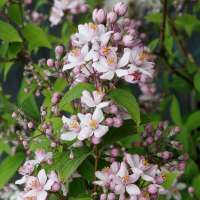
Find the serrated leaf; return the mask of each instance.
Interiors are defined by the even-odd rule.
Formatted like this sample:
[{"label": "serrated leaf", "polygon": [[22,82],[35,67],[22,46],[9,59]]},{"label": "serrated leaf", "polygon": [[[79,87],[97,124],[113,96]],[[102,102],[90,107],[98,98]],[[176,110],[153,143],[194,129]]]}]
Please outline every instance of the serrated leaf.
[{"label": "serrated leaf", "polygon": [[72,101],[81,97],[83,89],[84,90],[92,91],[96,88],[92,85],[87,83],[80,83],[78,84],[68,91],[66,93],[61,100],[59,104],[59,106],[62,110],[62,106],[63,107],[67,104],[72,102],[70,101]]},{"label": "serrated leaf", "polygon": [[109,97],[115,102],[119,105],[125,108],[131,116],[133,120],[136,124],[138,127],[140,123],[140,111],[139,106],[137,102],[135,97],[132,94],[132,93],[126,90],[122,89],[115,89],[109,93]]},{"label": "serrated leaf", "polygon": [[181,115],[180,106],[178,101],[176,97],[174,96],[173,96],[171,105],[170,110],[170,114],[172,119],[174,123],[180,126],[182,126],[182,119]]},{"label": "serrated leaf", "polygon": [[6,183],[7,185],[7,183],[14,175],[18,169],[21,165],[25,158],[24,154],[22,153],[17,153],[16,155],[12,156],[10,156],[6,158],[1,162],[0,167],[0,178],[1,176],[0,183],[0,189],[3,188]]},{"label": "serrated leaf", "polygon": [[22,40],[20,36],[16,30],[13,26],[7,23],[0,20],[0,39],[7,42],[22,42]]},{"label": "serrated leaf", "polygon": [[38,26],[34,24],[28,24],[22,29],[22,33],[25,39],[27,40],[30,50],[32,50],[39,47],[44,47],[51,48],[51,45],[48,39],[48,37],[46,33]]}]

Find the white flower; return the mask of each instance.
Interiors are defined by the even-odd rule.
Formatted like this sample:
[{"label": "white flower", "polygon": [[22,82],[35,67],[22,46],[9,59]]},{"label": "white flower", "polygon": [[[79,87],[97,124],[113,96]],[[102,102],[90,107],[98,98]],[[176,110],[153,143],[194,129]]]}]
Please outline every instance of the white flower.
[{"label": "white flower", "polygon": [[101,109],[108,106],[110,102],[108,101],[103,101],[102,103],[103,97],[106,95],[103,92],[99,91],[93,91],[92,94],[86,90],[85,89],[82,93],[81,102],[87,105],[88,107],[92,108],[96,108]]},{"label": "white flower", "polygon": [[140,194],[140,190],[138,186],[135,184],[134,183],[138,180],[139,176],[136,174],[132,174],[130,175],[126,165],[125,162],[122,162],[119,170],[117,174],[115,190],[116,194],[120,194],[120,196],[121,200],[124,196],[125,191],[126,192],[131,196],[133,197],[138,195]]},{"label": "white flower", "polygon": [[84,115],[84,114],[79,113],[78,116],[81,122],[81,130],[79,134],[78,135],[78,139],[82,141],[94,135],[95,137],[100,138],[108,132],[108,127],[104,125],[100,124],[104,119],[104,117],[102,112],[100,109],[96,109],[93,114],[93,115],[89,113]]},{"label": "white flower", "polygon": [[80,131],[80,126],[78,121],[74,117],[68,118],[64,116],[63,115],[62,120],[65,125],[67,125],[68,131],[64,132],[61,134],[61,138],[62,140],[71,141],[75,139],[78,135]]},{"label": "white flower", "polygon": [[47,176],[44,169],[43,169],[41,170],[40,170],[37,177],[30,177],[29,180],[27,180],[26,184],[28,184],[28,189],[30,189],[29,191],[25,193],[24,197],[28,199],[29,198],[35,198],[37,200],[46,200],[47,198],[48,193],[46,192],[50,190],[52,185],[53,185],[53,181],[51,179],[47,180]]},{"label": "white flower", "polygon": [[154,179],[156,175],[157,171],[157,167],[156,165],[152,165],[147,162],[148,161],[143,158],[139,158],[141,157],[138,155],[134,155],[126,154],[126,161],[130,166],[134,174],[136,174],[142,178],[144,180],[150,182],[154,182]]},{"label": "white flower", "polygon": [[81,46],[86,44],[89,43],[93,43],[95,41],[99,41],[103,40],[102,37],[104,38],[105,36],[106,31],[106,27],[102,24],[97,25],[92,23],[84,24],[82,24],[78,26],[78,33],[72,36],[72,41],[73,45],[77,46]]},{"label": "white flower", "polygon": [[80,49],[81,48],[76,48],[70,51],[70,53],[68,53],[67,57],[67,61],[68,63],[63,66],[63,71],[65,71],[71,69],[75,67],[80,67],[80,66],[85,64],[86,63],[85,58],[86,54],[87,56],[88,50],[88,46],[87,44],[85,45]]},{"label": "white flower", "polygon": [[58,24],[61,20],[64,15],[63,11],[60,9],[54,6],[53,5],[51,12],[50,18],[49,19],[52,25],[53,26]]},{"label": "white flower", "polygon": [[106,58],[103,58],[99,60],[99,62],[94,63],[93,66],[99,73],[103,73],[100,77],[101,79],[112,80],[114,78],[115,72],[118,76],[119,72],[117,71],[121,69],[120,68],[127,66],[129,62],[130,52],[125,49],[124,52],[124,53],[120,59],[118,60],[117,54],[114,52]]}]

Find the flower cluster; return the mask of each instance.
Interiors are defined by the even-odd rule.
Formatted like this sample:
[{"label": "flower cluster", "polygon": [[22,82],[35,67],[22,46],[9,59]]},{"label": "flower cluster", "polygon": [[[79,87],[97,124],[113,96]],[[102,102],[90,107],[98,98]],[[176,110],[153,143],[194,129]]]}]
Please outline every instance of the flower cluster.
[{"label": "flower cluster", "polygon": [[88,7],[84,0],[54,0],[54,3],[52,8],[50,17],[49,19],[52,25],[53,26],[58,24],[61,20],[65,13],[77,14],[81,13],[85,13],[88,9]]},{"label": "flower cluster", "polygon": [[37,177],[33,176],[34,171],[39,165],[44,164],[51,164],[52,162],[52,153],[50,152],[47,153],[43,150],[38,149],[40,150],[36,150],[35,155],[35,159],[33,160],[28,160],[20,167],[19,172],[22,176],[23,177],[15,182],[18,186],[19,185],[25,184],[24,191],[17,196],[21,200],[31,199],[42,200],[46,200],[48,195],[48,191],[54,192],[58,192],[61,188],[62,184],[57,175],[54,171],[52,171],[47,175],[44,169],[41,169],[38,173]]},{"label": "flower cluster", "polygon": [[123,162],[113,162],[109,168],[105,168],[101,171],[97,171],[95,174],[98,179],[93,183],[100,186],[103,188],[103,193],[100,198],[102,200],[111,200],[118,199],[123,200],[152,199],[156,199],[158,194],[163,190],[161,184],[165,181],[157,165],[151,164],[143,157],[136,154],[132,155],[127,153],[125,153],[124,157]]}]

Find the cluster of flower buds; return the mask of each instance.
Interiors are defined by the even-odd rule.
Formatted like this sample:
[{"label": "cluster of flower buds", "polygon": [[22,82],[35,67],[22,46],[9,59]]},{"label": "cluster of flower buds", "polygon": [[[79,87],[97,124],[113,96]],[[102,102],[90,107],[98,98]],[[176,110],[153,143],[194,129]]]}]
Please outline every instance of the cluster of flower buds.
[{"label": "cluster of flower buds", "polygon": [[185,155],[180,155],[180,153],[183,149],[183,145],[179,142],[176,140],[175,136],[180,132],[180,128],[178,127],[169,127],[167,121],[165,121],[159,123],[156,129],[155,130],[151,124],[147,124],[143,133],[142,134],[142,144],[147,150],[149,155],[153,157],[159,158],[161,163],[169,170],[173,170],[172,171],[176,170],[180,171],[184,171],[185,167],[185,163],[189,156]]},{"label": "cluster of flower buds", "polygon": [[154,66],[153,57],[150,53],[147,47],[143,45],[138,29],[140,24],[139,22],[122,17],[127,12],[127,6],[123,3],[117,3],[112,11],[108,13],[102,9],[95,9],[93,13],[93,23],[82,24],[78,26],[78,32],[73,35],[71,39],[72,49],[65,55],[63,62],[64,62],[63,71],[68,71],[72,72],[74,83],[90,81],[88,82],[95,81],[97,86],[103,81],[109,81],[118,82],[115,80],[123,79],[127,82],[132,83],[143,83],[152,79],[154,75]]},{"label": "cluster of flower buds", "polygon": [[24,192],[20,193],[18,196],[19,199],[35,199],[46,200],[48,195],[48,192],[58,192],[61,188],[62,184],[57,175],[54,171],[52,171],[47,175],[44,169],[41,169],[38,173],[37,177],[33,176],[34,170],[37,167],[41,164],[51,164],[52,162],[52,158],[53,154],[50,152],[46,153],[44,150],[40,149],[41,150],[36,150],[35,155],[35,159],[31,160],[28,160],[20,167],[19,172],[23,177],[15,182],[19,185],[25,184]]},{"label": "cluster of flower buds", "polygon": [[74,15],[77,14],[82,13],[86,13],[88,9],[88,6],[84,0],[54,0],[54,3],[52,8],[51,13],[49,20],[50,20],[52,26],[59,24],[59,23],[61,20],[65,13],[69,13]]},{"label": "cluster of flower buds", "polygon": [[162,186],[164,179],[160,170],[157,165],[151,164],[143,157],[136,154],[132,155],[127,153],[124,154],[123,162],[114,161],[110,167],[105,168],[101,171],[97,171],[95,174],[98,179],[93,183],[102,187],[103,193],[100,197],[100,200],[113,200],[117,199],[126,200],[153,199],[157,199],[158,194],[164,190]]}]

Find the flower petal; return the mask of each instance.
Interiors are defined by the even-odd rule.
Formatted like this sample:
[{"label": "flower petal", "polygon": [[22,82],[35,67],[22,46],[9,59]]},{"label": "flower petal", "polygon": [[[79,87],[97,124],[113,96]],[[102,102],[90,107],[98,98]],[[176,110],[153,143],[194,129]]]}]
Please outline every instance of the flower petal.
[{"label": "flower petal", "polygon": [[127,193],[131,195],[139,195],[141,193],[139,187],[138,186],[134,184],[129,184],[131,185],[127,185],[126,188]]},{"label": "flower petal", "polygon": [[108,132],[109,128],[108,127],[103,125],[99,125],[99,127],[94,131],[94,135],[95,137],[100,138]]},{"label": "flower petal", "polygon": [[61,138],[60,136],[61,140],[70,141],[74,140],[77,136],[77,134],[78,133],[74,132],[70,131],[72,132],[68,132],[61,134]]},{"label": "flower petal", "polygon": [[43,169],[39,171],[38,176],[39,181],[41,185],[45,185],[46,181],[47,181],[47,177],[46,173],[44,169]]},{"label": "flower petal", "polygon": [[85,127],[83,128],[82,129],[79,134],[78,137],[78,139],[82,141],[92,136],[93,134],[92,128],[91,130],[89,127]]}]

